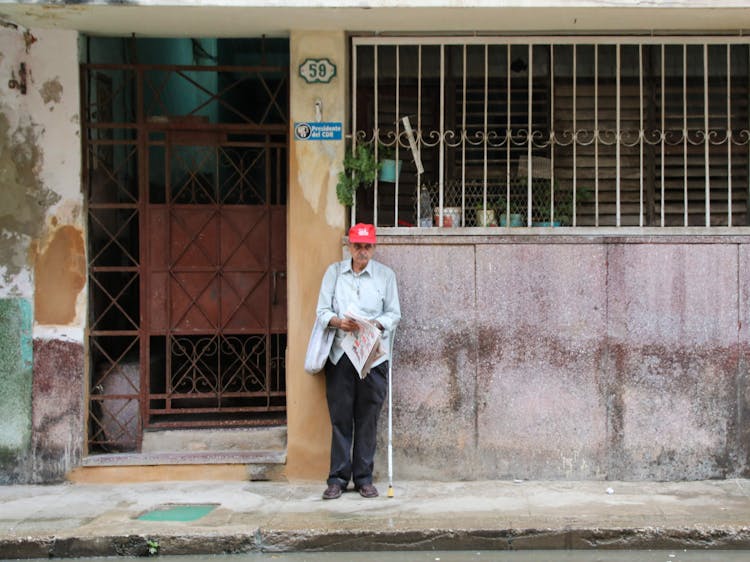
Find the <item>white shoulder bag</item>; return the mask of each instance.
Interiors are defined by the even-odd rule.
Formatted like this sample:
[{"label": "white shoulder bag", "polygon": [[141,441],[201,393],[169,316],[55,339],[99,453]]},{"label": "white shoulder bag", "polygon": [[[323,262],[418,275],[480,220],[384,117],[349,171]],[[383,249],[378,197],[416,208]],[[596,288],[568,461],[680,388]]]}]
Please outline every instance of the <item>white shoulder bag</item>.
[{"label": "white shoulder bag", "polygon": [[[322,327],[317,317],[314,322],[307,349],[304,367],[305,371],[310,374],[316,374],[322,370],[330,353],[336,330],[337,329],[330,327]],[[337,264],[337,275],[332,297],[332,302],[335,297],[335,293],[338,281],[339,271],[339,267]]]}]

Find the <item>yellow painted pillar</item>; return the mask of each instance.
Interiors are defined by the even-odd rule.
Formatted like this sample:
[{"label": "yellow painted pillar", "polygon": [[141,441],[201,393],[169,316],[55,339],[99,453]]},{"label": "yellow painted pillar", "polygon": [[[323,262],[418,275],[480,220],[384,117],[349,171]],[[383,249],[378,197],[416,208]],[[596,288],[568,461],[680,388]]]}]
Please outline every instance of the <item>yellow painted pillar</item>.
[{"label": "yellow painted pillar", "polygon": [[[315,313],[320,282],[327,266],[342,257],[342,240],[346,224],[346,209],[337,201],[335,188],[344,153],[344,141],[294,140],[294,122],[316,121],[316,101],[320,101],[321,122],[341,122],[345,130],[348,79],[346,69],[347,40],[344,32],[293,31],[290,38],[290,144],[288,218],[287,240],[288,246],[288,343],[286,368],[288,424],[287,478],[326,480],[328,470],[331,432],[325,395],[324,374],[310,375],[303,370],[305,352]],[[318,59],[327,58],[336,66],[336,74],[329,83],[309,83],[299,75],[299,67],[308,58]]]}]

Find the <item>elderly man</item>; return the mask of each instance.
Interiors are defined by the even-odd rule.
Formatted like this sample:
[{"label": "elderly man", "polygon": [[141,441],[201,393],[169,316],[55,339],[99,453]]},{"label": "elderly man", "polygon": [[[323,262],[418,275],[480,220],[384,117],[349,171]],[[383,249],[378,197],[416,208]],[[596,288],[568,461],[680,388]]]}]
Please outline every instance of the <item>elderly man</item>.
[{"label": "elderly man", "polygon": [[[332,264],[325,273],[320,290],[317,311],[318,321],[337,330],[329,357],[325,367],[327,400],[332,427],[332,436],[329,478],[322,499],[336,499],[345,491],[351,479],[355,489],[365,498],[378,497],[378,492],[372,481],[378,417],[386,396],[390,340],[401,315],[395,275],[391,269],[372,259],[376,244],[376,233],[373,224],[355,224],[349,231],[348,246],[351,258]],[[374,362],[368,375],[361,379],[342,347],[347,332],[357,331],[357,323],[344,315],[350,311],[368,318],[381,329],[383,348],[387,353]]]}]

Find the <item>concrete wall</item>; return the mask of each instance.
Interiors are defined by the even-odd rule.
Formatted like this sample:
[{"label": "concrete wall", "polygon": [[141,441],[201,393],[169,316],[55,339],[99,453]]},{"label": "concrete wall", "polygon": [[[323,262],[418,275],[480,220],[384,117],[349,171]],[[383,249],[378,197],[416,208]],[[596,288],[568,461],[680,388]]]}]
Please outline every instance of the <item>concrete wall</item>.
[{"label": "concrete wall", "polygon": [[[80,461],[84,432],[83,402],[84,398],[83,333],[85,318],[85,278],[84,223],[80,175],[79,96],[77,34],[71,31],[28,30],[1,27],[0,32],[0,211],[0,402],[4,414],[0,423],[0,482],[31,482],[61,480],[68,469]],[[20,81],[20,65],[24,62],[27,72],[27,93],[7,87],[12,76]]]},{"label": "concrete wall", "polygon": [[[750,432],[747,427],[750,399],[747,383],[749,282],[747,275],[750,247],[742,238],[599,238],[547,237],[521,240],[508,237],[388,237],[380,243],[378,256],[398,272],[403,318],[397,337],[394,370],[394,464],[399,479],[632,479],[673,480],[733,477],[750,475]],[[385,476],[386,412],[381,419],[378,471]]]}]

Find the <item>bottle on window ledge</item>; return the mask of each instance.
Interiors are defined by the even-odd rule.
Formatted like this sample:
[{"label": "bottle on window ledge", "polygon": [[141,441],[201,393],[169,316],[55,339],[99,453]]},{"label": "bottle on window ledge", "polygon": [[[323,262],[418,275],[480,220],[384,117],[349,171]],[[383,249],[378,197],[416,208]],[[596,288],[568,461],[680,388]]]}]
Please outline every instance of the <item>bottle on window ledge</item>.
[{"label": "bottle on window ledge", "polygon": [[433,227],[432,206],[432,197],[429,191],[425,185],[422,185],[420,189],[419,214],[419,227]]}]

